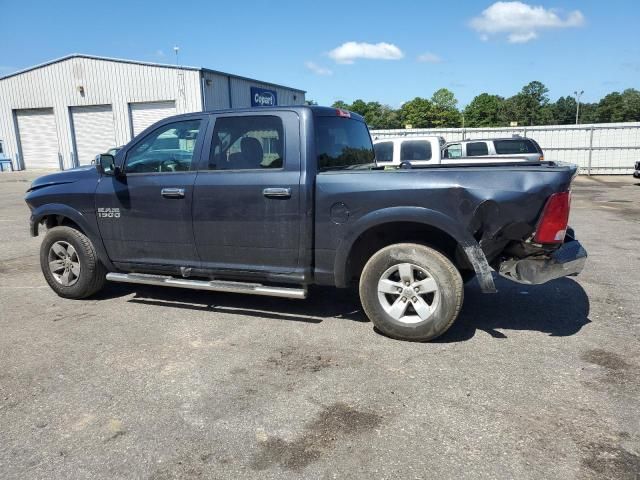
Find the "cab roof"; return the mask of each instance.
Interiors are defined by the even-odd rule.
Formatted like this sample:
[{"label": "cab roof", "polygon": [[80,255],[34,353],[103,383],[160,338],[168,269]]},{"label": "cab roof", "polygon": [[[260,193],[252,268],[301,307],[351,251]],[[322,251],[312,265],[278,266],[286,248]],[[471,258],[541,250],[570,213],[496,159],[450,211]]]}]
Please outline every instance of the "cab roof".
[{"label": "cab roof", "polygon": [[332,107],[318,106],[299,105],[295,106],[256,107],[209,110],[202,112],[193,112],[177,115],[170,118],[187,118],[204,113],[209,114],[245,113],[259,113],[285,111],[311,111],[314,117],[348,117],[359,121],[364,122],[364,117],[354,112],[344,110]]}]

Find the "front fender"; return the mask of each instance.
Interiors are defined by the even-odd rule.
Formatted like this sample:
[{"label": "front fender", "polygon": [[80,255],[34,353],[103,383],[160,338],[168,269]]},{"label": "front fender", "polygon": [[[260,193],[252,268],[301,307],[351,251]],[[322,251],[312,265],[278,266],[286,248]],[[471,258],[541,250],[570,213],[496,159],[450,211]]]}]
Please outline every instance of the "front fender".
[{"label": "front fender", "polygon": [[336,251],[334,268],[335,282],[337,286],[347,286],[346,270],[349,256],[356,240],[369,229],[388,223],[403,222],[418,223],[441,230],[456,240],[461,247],[474,269],[484,293],[496,292],[490,266],[480,246],[473,236],[462,227],[460,223],[440,212],[422,207],[412,206],[410,207],[390,207],[371,212],[358,219],[351,227],[345,236],[341,239]]},{"label": "front fender", "polygon": [[86,215],[68,205],[52,203],[42,205],[32,210],[30,220],[30,232],[31,236],[38,236],[39,225],[44,217],[53,215],[67,218],[76,224],[91,241],[101,262],[111,271],[115,270],[107,254],[99,233],[95,217]]}]

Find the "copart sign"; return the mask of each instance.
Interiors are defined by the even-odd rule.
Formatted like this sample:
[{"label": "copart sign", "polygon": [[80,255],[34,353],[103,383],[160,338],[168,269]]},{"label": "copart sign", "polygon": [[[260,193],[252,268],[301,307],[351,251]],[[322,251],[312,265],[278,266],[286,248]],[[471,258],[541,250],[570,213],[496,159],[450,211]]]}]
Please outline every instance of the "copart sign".
[{"label": "copart sign", "polygon": [[272,90],[262,88],[254,87],[250,87],[251,95],[251,107],[264,107],[277,106],[277,92]]}]

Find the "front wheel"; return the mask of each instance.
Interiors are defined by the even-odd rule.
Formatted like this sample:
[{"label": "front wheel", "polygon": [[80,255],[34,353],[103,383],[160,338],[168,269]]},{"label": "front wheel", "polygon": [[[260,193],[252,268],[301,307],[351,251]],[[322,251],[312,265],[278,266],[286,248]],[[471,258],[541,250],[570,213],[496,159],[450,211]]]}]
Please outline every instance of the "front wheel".
[{"label": "front wheel", "polygon": [[361,275],[359,289],[361,302],[366,314],[381,332],[393,338],[412,341],[428,341],[440,336],[453,324],[459,313],[463,300],[463,283],[460,273],[448,258],[436,250],[422,245],[406,243],[388,246],[375,253],[366,264]]},{"label": "front wheel", "polygon": [[65,298],[78,299],[88,297],[101,289],[105,282],[106,270],[98,258],[95,249],[88,237],[81,232],[73,228],[65,226],[57,226],[48,231],[41,245],[40,256],[41,269],[48,284],[58,295]]}]

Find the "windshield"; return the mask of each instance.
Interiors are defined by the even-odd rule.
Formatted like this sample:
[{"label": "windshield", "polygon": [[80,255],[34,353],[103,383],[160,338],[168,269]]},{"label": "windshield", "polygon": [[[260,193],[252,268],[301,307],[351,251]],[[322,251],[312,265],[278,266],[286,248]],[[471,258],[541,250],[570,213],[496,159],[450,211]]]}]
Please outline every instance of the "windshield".
[{"label": "windshield", "polygon": [[318,166],[318,171],[364,168],[372,167],[374,160],[374,150],[369,132],[365,124],[357,120],[340,117],[315,117],[315,137]]}]

